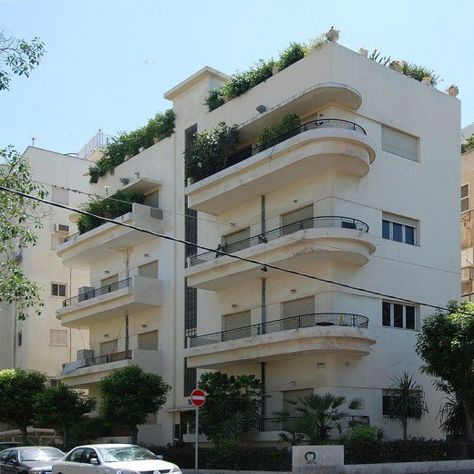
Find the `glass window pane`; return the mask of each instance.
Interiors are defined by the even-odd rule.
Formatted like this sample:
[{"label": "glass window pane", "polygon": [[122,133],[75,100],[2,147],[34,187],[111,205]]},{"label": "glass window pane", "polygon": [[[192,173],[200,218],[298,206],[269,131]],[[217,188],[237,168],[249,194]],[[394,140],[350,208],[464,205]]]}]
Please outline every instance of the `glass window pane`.
[{"label": "glass window pane", "polygon": [[383,220],[382,225],[382,237],[386,239],[390,239],[390,225],[389,221]]},{"label": "glass window pane", "polygon": [[410,306],[406,306],[406,328],[409,329],[415,329],[415,307]]},{"label": "glass window pane", "polygon": [[463,198],[465,199],[461,199],[461,211],[465,211],[469,209],[469,198]]},{"label": "glass window pane", "polygon": [[408,244],[415,245],[415,231],[414,227],[409,226],[405,226],[405,242]]},{"label": "glass window pane", "polygon": [[461,187],[461,198],[463,198],[467,197],[469,193],[468,188],[469,185],[467,184],[462,186]]},{"label": "glass window pane", "polygon": [[403,327],[403,306],[398,304],[394,304],[394,327]]},{"label": "glass window pane", "polygon": [[383,312],[382,317],[383,321],[382,321],[384,326],[389,326],[391,325],[390,316],[390,303],[386,302],[383,302],[382,305],[383,305],[382,308]]},{"label": "glass window pane", "polygon": [[402,232],[402,225],[397,223],[392,223],[393,233],[393,240],[396,241],[401,242],[403,241]]}]

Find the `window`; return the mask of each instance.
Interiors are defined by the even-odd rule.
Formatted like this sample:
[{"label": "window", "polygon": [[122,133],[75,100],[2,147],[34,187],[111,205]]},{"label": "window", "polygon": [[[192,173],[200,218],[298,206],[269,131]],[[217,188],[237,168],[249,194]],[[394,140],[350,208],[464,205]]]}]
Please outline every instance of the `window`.
[{"label": "window", "polygon": [[411,329],[415,330],[417,326],[416,315],[416,307],[411,305],[405,305],[400,303],[383,301],[382,304],[382,322],[383,326]]},{"label": "window", "polygon": [[[382,398],[382,408],[383,416],[390,416],[391,408],[393,404],[400,395],[399,390],[389,389],[383,389]],[[412,390],[414,391],[410,391],[410,395],[413,397],[422,397],[422,392],[417,390]]]},{"label": "window", "polygon": [[66,284],[62,283],[51,283],[51,294],[52,296],[65,297],[66,295]]},{"label": "window", "polygon": [[313,388],[303,389],[285,391],[282,392],[283,398],[283,411],[286,411],[288,413],[288,417],[283,423],[282,429],[288,431],[294,431],[296,427],[298,419],[301,417],[301,412],[297,408],[296,402],[303,398],[303,399],[313,394]]},{"label": "window", "polygon": [[247,248],[249,248],[250,244],[249,237],[250,239],[250,228],[246,228],[222,237],[222,245],[224,249],[229,252],[235,252]]},{"label": "window", "polygon": [[50,343],[48,343],[52,346],[67,346],[67,337],[68,331],[66,330],[62,330],[50,329]]},{"label": "window", "polygon": [[472,247],[467,247],[469,248],[462,249],[461,252],[461,267],[466,267],[474,265],[474,248]]},{"label": "window", "polygon": [[235,313],[222,316],[222,328],[225,333],[223,336],[223,340],[227,341],[247,337],[251,335],[251,328],[249,327],[251,323],[251,316],[250,311],[243,311],[241,312]]},{"label": "window", "polygon": [[154,331],[149,331],[138,335],[138,349],[147,350],[158,350],[158,331],[156,330]]},{"label": "window", "polygon": [[119,280],[119,276],[117,275],[113,275],[100,281],[100,294],[102,295],[110,293],[119,289],[119,285],[118,284]]},{"label": "window", "polygon": [[[197,219],[197,211],[193,210],[188,207],[187,195],[185,198],[185,237],[186,241],[193,243],[197,243],[198,234]],[[186,257],[196,255],[198,249],[193,245],[186,245]]]},{"label": "window", "polygon": [[197,323],[197,289],[187,286],[187,280],[185,280],[185,337],[195,335],[196,331]]},{"label": "window", "polygon": [[17,345],[18,347],[22,346],[22,331],[19,331],[17,335]]},{"label": "window", "polygon": [[99,347],[100,351],[100,355],[106,355],[114,353],[117,351],[117,340],[112,340],[110,341],[102,342]]},{"label": "window", "polygon": [[187,361],[185,358],[184,369],[184,396],[186,397],[190,395],[193,389],[194,390],[197,386],[197,372],[195,368],[188,368],[187,365]]},{"label": "window", "polygon": [[67,456],[66,461],[80,463],[82,459],[82,455],[84,451],[84,448],[80,448],[73,451]]},{"label": "window", "polygon": [[469,209],[469,186],[470,185],[466,184],[461,186],[461,212],[466,211]]},{"label": "window", "polygon": [[291,212],[285,214],[281,216],[282,235],[287,235],[295,232],[302,229],[307,229],[313,227],[313,219],[314,215],[313,204],[310,205]]},{"label": "window", "polygon": [[58,203],[68,205],[68,190],[64,188],[52,185],[52,201]]},{"label": "window", "polygon": [[158,262],[156,259],[155,261],[139,266],[139,275],[145,277],[157,279],[158,277]]},{"label": "window", "polygon": [[[296,329],[300,323],[302,327],[314,326],[315,321],[314,320],[315,305],[314,296],[307,297],[292,300],[282,303],[283,325],[283,330]],[[294,316],[302,316],[299,320]]]},{"label": "window", "polygon": [[418,235],[417,237],[418,222],[412,219],[407,218],[386,213],[383,213],[382,220],[382,238],[412,245],[418,245]]},{"label": "window", "polygon": [[388,152],[405,158],[414,161],[418,161],[418,138],[413,136],[386,126],[382,126],[382,149]]}]

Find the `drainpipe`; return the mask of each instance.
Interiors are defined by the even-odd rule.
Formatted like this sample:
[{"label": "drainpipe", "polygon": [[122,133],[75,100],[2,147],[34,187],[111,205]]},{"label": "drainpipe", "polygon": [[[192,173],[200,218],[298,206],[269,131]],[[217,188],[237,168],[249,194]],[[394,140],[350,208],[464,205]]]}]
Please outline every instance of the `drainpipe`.
[{"label": "drainpipe", "polygon": [[261,195],[261,232],[263,235],[266,231],[266,221],[265,223],[266,218],[265,199],[265,195]]},{"label": "drainpipe", "polygon": [[[262,277],[261,282],[261,312],[262,334],[266,333],[265,332],[266,316],[266,279]],[[263,394],[261,402],[261,409],[262,427],[262,431],[264,428],[264,420],[266,411],[265,408],[266,379],[265,366],[265,362],[261,362],[261,374],[262,392]],[[266,232],[266,210],[265,195],[261,195],[261,233],[263,237]]]},{"label": "drainpipe", "polygon": [[[125,309],[125,351],[129,351],[129,317],[127,309]],[[125,276],[127,280],[128,280],[130,276],[129,267],[129,248],[127,247],[125,251],[125,255],[126,259],[125,264]]]},{"label": "drainpipe", "polygon": [[128,351],[129,349],[129,319],[128,312],[129,311],[125,310],[125,351]]}]

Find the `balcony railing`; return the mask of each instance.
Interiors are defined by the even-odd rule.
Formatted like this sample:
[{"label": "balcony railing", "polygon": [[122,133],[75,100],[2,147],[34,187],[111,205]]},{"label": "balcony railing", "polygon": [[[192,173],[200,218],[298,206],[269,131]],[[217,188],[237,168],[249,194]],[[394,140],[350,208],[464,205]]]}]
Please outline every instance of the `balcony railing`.
[{"label": "balcony railing", "polygon": [[187,348],[203,346],[210,344],[229,341],[249,337],[288,330],[312,327],[317,326],[340,326],[362,328],[368,328],[368,318],[362,315],[345,313],[311,313],[286,318],[242,327],[203,335],[192,336],[187,339]]},{"label": "balcony railing", "polygon": [[[258,431],[262,432],[269,431],[282,431],[295,432],[298,428],[298,424],[301,418],[299,417],[289,417],[273,418],[259,418]],[[346,416],[341,418],[340,423],[342,432],[346,432],[355,426],[358,425],[370,426],[370,416],[361,416],[355,415],[353,416]]]},{"label": "balcony railing", "polygon": [[62,371],[63,375],[69,374],[78,369],[103,364],[125,360],[132,360],[132,350],[128,350],[126,351],[118,352],[97,356],[62,364]]},{"label": "balcony railing", "polygon": [[111,293],[123,288],[131,287],[133,278],[131,276],[130,278],[109,284],[98,288],[94,288],[73,297],[63,300],[63,307],[68,307],[77,303],[85,301],[90,300],[99,296]]},{"label": "balcony railing", "polygon": [[321,119],[308,122],[275,138],[270,144],[260,145],[255,145],[246,149],[243,151],[231,156],[227,159],[227,167],[231,166],[259,153],[288,139],[299,134],[309,130],[322,129],[326,128],[351,130],[367,136],[364,128],[357,124],[346,120],[338,119],[327,119]]},{"label": "balcony railing", "polygon": [[222,256],[222,252],[231,253],[239,251],[262,243],[266,243],[277,238],[294,233],[301,230],[319,228],[341,228],[352,229],[366,233],[370,230],[368,224],[360,220],[348,217],[336,216],[320,216],[306,219],[274,229],[268,231],[233,243],[221,246],[214,251],[209,251],[190,257],[188,263],[192,266],[211,261],[218,257]]}]

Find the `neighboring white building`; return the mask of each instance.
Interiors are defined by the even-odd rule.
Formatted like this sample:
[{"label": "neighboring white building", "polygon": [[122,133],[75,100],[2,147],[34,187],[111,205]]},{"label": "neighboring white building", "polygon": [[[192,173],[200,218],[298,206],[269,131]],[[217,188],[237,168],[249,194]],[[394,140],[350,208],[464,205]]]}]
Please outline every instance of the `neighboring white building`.
[{"label": "neighboring white building", "polygon": [[[78,288],[87,283],[88,275],[85,271],[64,267],[56,254],[56,249],[68,234],[75,231],[75,224],[69,221],[69,211],[44,205],[40,207],[43,227],[36,232],[38,239],[36,246],[24,249],[19,256],[23,268],[27,277],[39,284],[42,289],[42,298],[44,305],[39,316],[32,309],[25,321],[18,321],[14,305],[7,306],[2,311],[0,321],[0,368],[9,368],[13,367],[44,372],[51,379],[55,379],[62,368],[63,364],[75,359],[77,350],[87,349],[89,344],[87,331],[63,327],[56,317],[56,310],[61,307],[64,298],[77,293]],[[31,165],[32,179],[43,185],[48,194],[47,198],[76,208],[85,199],[83,195],[68,191],[67,187],[86,191],[84,175],[90,163],[76,157],[29,146],[23,154]]]},{"label": "neighboring white building", "polygon": [[[421,322],[433,309],[396,300],[400,298],[439,305],[460,297],[459,260],[460,239],[456,229],[459,217],[458,196],[460,181],[459,151],[460,101],[332,42],[240,96],[209,113],[203,104],[208,91],[226,77],[207,67],[164,95],[172,100],[176,116],[176,157],[184,152],[186,130],[213,128],[217,123],[237,124],[242,148],[248,151],[262,128],[278,122],[288,113],[297,113],[306,129],[264,151],[254,150],[252,156],[185,188],[189,207],[198,212],[198,242],[212,248],[224,247],[230,253],[354,286],[395,296],[386,298],[294,275],[208,253],[189,258],[185,274],[189,286],[197,289],[197,331],[187,326],[189,337],[183,354],[189,368],[222,370],[234,374],[256,374],[265,384],[264,424],[256,439],[274,441],[283,426],[275,422],[276,413],[290,406],[284,402],[312,392],[362,398],[363,407],[355,414],[384,429],[388,437],[401,437],[400,426],[384,417],[384,401],[393,378],[407,371],[424,387],[430,412],[419,422],[409,424],[410,436],[442,437],[436,416],[443,397],[419,371],[421,363],[413,349]],[[186,333],[182,319],[176,334]],[[179,338],[175,349],[182,354]]]}]

